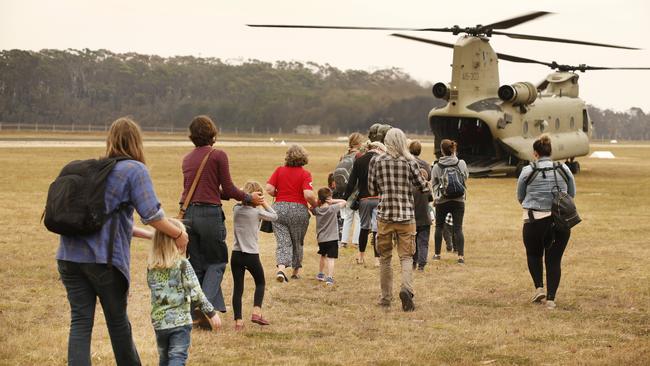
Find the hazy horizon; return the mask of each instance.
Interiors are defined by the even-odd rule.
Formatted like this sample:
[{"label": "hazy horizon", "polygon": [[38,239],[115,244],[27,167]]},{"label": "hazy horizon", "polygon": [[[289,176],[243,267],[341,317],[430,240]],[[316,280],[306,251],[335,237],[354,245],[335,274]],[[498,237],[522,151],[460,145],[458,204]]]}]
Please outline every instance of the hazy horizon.
[{"label": "hazy horizon", "polygon": [[[438,27],[486,24],[532,11],[545,10],[557,13],[508,29],[512,32],[626,45],[645,49],[636,51],[518,40],[493,35],[491,43],[495,51],[547,62],[617,67],[650,67],[650,24],[646,21],[650,13],[650,4],[639,0],[625,2],[623,8],[613,1],[547,1],[536,6],[509,0],[443,5],[422,1],[404,1],[397,7],[389,1],[315,1],[308,4],[295,0],[270,3],[259,1],[190,1],[180,5],[150,1],[130,2],[123,0],[106,3],[75,0],[42,3],[35,0],[5,0],[0,5],[0,49],[20,49],[38,51],[42,49],[105,49],[118,53],[134,52],[168,57],[178,55],[219,58],[224,62],[253,59],[270,62],[293,61],[329,64],[342,70],[355,69],[369,71],[397,67],[423,85],[450,81],[452,50],[391,37],[388,31],[303,30],[250,28],[245,25],[258,23],[411,27]],[[650,102],[646,90],[650,82],[650,71],[591,71],[580,75],[580,95],[586,102],[599,108],[623,111],[636,106],[650,112]],[[540,65],[527,65],[501,61],[499,69],[502,84],[524,81],[539,82],[551,71]],[[453,43],[457,37],[443,33],[411,32],[412,35]]]}]

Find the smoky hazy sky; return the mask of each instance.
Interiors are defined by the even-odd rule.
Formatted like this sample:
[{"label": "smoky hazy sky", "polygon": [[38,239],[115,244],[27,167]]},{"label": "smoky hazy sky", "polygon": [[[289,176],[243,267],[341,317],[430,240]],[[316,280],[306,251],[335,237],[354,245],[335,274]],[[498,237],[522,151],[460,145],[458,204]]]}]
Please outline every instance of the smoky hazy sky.
[{"label": "smoky hazy sky", "polygon": [[[399,67],[420,82],[450,81],[452,50],[391,37],[387,31],[306,30],[247,28],[246,23],[262,23],[410,27],[468,26],[491,23],[532,11],[543,10],[556,13],[510,29],[510,32],[619,44],[643,48],[635,51],[517,40],[501,36],[492,36],[491,45],[498,52],[551,62],[600,66],[650,66],[650,3],[646,0],[607,1],[569,0],[521,1],[506,0],[424,1],[395,1],[283,0],[153,1],[116,0],[110,1],[69,0],[48,1],[26,0],[0,0],[0,49],[19,49],[38,50],[46,48],[107,49],[116,52],[134,52],[164,56],[189,55],[220,58],[234,63],[247,59],[312,61],[345,69],[373,70],[392,67]],[[622,110],[635,106],[650,112],[650,71],[593,71],[580,75],[581,98],[599,107]],[[501,84],[523,81],[539,82],[551,71],[540,65],[525,65],[502,61],[499,65]],[[453,44],[457,37],[449,33],[409,33]]]}]

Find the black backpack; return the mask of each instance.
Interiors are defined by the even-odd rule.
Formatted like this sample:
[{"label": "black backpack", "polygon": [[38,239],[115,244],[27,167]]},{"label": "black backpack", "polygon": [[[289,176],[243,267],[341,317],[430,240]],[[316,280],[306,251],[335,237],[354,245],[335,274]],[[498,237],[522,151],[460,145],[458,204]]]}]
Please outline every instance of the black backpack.
[{"label": "black backpack", "polygon": [[558,172],[568,185],[568,176],[562,167],[561,163],[554,163],[553,167],[543,168],[538,168],[536,164],[532,163],[531,165],[533,170],[526,180],[526,186],[541,172],[545,178],[546,172],[553,171],[555,183],[552,189],[553,199],[551,209],[551,213],[555,227],[559,230],[563,231],[567,231],[582,221],[577,211],[577,208],[573,199],[568,193],[561,191],[557,178]]},{"label": "black backpack", "polygon": [[458,163],[451,165],[444,165],[438,162],[438,166],[442,169],[441,181],[439,187],[439,191],[442,197],[452,199],[462,197],[465,193],[466,190],[465,185],[465,178],[458,166]]},{"label": "black backpack", "polygon": [[[45,210],[43,216],[45,225],[48,230],[61,235],[72,236],[88,235],[99,232],[110,216],[129,206],[129,203],[122,203],[113,212],[106,212],[105,199],[106,179],[118,161],[131,159],[127,157],[109,158],[72,161],[63,168],[55,180],[49,187]],[[112,220],[109,243],[108,264],[111,265],[113,244],[117,220]]]}]

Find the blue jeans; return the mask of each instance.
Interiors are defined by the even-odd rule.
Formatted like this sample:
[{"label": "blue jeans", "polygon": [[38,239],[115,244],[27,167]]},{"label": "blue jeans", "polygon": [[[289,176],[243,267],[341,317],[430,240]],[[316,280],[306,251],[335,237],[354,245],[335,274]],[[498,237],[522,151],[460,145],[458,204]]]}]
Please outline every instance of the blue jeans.
[{"label": "blue jeans", "polygon": [[58,271],[66,291],[71,310],[71,321],[68,346],[68,365],[91,365],[90,347],[97,297],[102,306],[115,358],[117,365],[141,365],[140,359],[133,341],[131,327],[127,314],[128,281],[117,268],[108,269],[106,264],[80,263],[58,260]]},{"label": "blue jeans", "polygon": [[159,355],[159,366],[180,366],[185,365],[188,357],[188,353],[191,342],[191,337],[192,325],[186,325],[173,328],[160,330],[155,330],[157,346]]}]

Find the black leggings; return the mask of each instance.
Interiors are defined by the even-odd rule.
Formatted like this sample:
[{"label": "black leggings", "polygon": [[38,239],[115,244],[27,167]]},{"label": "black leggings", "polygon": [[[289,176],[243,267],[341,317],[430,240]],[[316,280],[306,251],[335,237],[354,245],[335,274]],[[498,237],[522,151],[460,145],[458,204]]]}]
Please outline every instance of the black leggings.
[{"label": "black leggings", "polygon": [[453,222],[453,232],[452,239],[454,247],[457,251],[459,256],[464,256],[464,236],[462,228],[465,207],[465,203],[460,201],[449,201],[435,205],[435,231],[434,235],[435,251],[435,255],[440,255],[443,236],[443,230],[448,212],[452,214]]},{"label": "black leggings", "polygon": [[528,268],[536,288],[543,288],[543,259],[546,269],[547,295],[547,300],[554,300],[560,282],[561,274],[561,263],[562,257],[570,236],[570,231],[561,231],[553,228],[553,220],[551,216],[531,223],[524,223],[523,228],[523,240],[526,249]]},{"label": "black leggings", "polygon": [[359,244],[359,252],[364,253],[366,249],[368,241],[370,230],[366,229],[360,229]]},{"label": "black leggings", "polygon": [[235,320],[242,319],[242,299],[244,288],[244,279],[245,271],[248,270],[253,277],[255,283],[254,302],[254,306],[262,307],[265,288],[265,280],[263,268],[259,258],[259,254],[251,254],[233,250],[231,260],[231,269],[234,283],[233,290],[232,302]]}]

